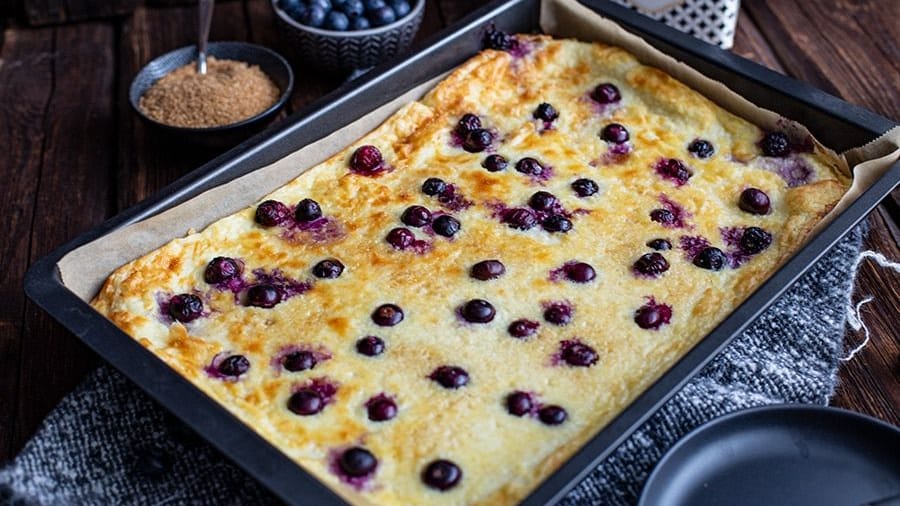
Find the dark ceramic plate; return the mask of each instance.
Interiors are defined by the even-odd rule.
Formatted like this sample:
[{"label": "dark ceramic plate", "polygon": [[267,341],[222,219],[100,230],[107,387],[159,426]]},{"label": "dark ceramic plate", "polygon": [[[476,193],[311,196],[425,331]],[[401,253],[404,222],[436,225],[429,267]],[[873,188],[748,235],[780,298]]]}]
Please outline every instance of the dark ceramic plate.
[{"label": "dark ceramic plate", "polygon": [[265,127],[289,99],[293,86],[293,72],[287,61],[277,53],[265,47],[241,42],[211,42],[208,46],[208,55],[221,59],[235,60],[258,66],[278,87],[281,93],[276,103],[261,113],[236,123],[222,126],[203,128],[176,127],[158,122],[144,115],[138,106],[140,98],[157,80],[174,70],[196,60],[197,54],[196,46],[186,46],[160,56],[148,63],[137,75],[132,82],[129,92],[129,100],[132,107],[141,118],[153,126],[170,133],[189,143],[197,143],[209,146],[221,146],[236,144]]},{"label": "dark ceramic plate", "polygon": [[743,506],[774,505],[857,506],[876,503],[900,494],[900,429],[866,416],[838,409],[815,406],[791,405],[744,410],[713,420],[683,438],[661,460],[646,483],[639,505],[644,506]]}]

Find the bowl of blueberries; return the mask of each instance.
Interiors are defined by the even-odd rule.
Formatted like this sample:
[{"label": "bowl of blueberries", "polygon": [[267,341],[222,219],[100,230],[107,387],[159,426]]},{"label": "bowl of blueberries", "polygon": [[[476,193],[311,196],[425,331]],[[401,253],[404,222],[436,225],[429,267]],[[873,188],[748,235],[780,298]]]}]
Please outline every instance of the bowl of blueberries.
[{"label": "bowl of blueberries", "polygon": [[420,25],[423,16],[425,0],[272,0],[281,34],[297,57],[322,69],[339,72],[344,72],[371,67],[406,50],[410,45]]}]

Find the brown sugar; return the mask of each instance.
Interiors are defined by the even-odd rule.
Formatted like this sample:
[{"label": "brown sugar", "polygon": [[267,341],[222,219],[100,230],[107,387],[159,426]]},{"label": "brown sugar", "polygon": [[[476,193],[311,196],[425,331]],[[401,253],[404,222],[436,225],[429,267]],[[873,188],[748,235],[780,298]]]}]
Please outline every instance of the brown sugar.
[{"label": "brown sugar", "polygon": [[139,106],[142,112],[153,120],[172,126],[200,128],[232,124],[256,115],[271,107],[279,98],[280,90],[258,66],[232,60],[222,60],[210,56],[207,61],[207,74],[197,74],[195,62],[183,66],[164,76],[151,86],[140,99]]}]

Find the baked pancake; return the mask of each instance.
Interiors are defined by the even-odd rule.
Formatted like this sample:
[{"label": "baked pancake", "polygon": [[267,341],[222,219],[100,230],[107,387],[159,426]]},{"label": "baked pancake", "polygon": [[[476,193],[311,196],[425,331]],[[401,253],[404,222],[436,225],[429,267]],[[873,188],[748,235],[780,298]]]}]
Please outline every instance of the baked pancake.
[{"label": "baked pancake", "polygon": [[810,231],[847,191],[850,181],[840,160],[811,141],[765,131],[729,113],[660,70],[642,65],[622,48],[540,36],[494,36],[493,45],[458,68],[421,100],[408,104],[378,128],[327,161],[308,170],[255,205],[172,242],[114,271],[93,303],[95,308],[348,501],[360,504],[511,504],[521,499],[725,317],[801,245]]}]

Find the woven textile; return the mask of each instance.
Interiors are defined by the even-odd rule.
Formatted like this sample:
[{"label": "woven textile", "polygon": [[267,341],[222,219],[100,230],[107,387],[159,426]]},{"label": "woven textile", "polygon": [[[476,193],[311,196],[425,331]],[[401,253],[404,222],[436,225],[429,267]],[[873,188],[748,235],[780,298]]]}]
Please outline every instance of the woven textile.
[{"label": "woven textile", "polygon": [[[0,472],[0,504],[42,505],[173,504],[212,505],[265,504],[277,502],[269,493],[176,421],[119,374],[105,366],[95,372],[50,414],[40,431],[15,460]],[[738,409],[777,403],[827,403],[835,387],[855,260],[859,253],[862,232],[858,230],[850,234],[735,341],[564,499],[563,505],[633,505],[653,465],[674,442],[695,427],[715,417]]]}]

